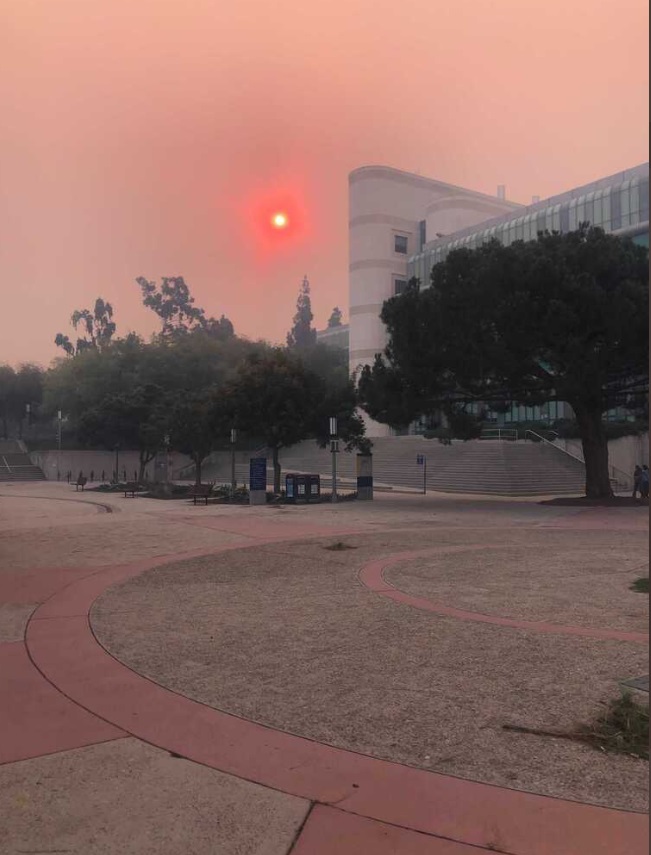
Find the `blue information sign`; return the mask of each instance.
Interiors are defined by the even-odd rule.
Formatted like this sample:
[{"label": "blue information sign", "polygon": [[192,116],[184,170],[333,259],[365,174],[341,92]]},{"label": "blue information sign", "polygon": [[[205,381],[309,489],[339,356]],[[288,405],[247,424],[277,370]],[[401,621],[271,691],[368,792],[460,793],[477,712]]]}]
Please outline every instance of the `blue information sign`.
[{"label": "blue information sign", "polygon": [[267,485],[267,458],[263,457],[250,459],[250,491],[266,491]]},{"label": "blue information sign", "polygon": [[417,455],[417,464],[420,465],[424,465],[425,460],[425,456],[423,455]]}]

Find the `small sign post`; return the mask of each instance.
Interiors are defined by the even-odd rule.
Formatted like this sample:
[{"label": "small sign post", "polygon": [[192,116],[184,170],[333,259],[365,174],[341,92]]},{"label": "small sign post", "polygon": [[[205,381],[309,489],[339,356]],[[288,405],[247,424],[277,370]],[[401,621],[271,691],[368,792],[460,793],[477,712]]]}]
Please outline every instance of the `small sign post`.
[{"label": "small sign post", "polygon": [[427,485],[426,481],[427,473],[427,459],[425,455],[418,454],[416,461],[418,465],[423,466],[423,494],[426,494],[427,490]]}]

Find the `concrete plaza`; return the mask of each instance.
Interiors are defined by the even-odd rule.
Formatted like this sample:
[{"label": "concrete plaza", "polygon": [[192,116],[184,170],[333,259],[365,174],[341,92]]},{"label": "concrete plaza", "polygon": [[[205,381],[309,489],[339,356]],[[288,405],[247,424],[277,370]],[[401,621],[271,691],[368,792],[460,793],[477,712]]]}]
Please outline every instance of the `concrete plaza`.
[{"label": "concrete plaza", "polygon": [[577,741],[506,730],[503,725],[566,732],[592,718],[619,692],[619,682],[647,672],[648,598],[629,589],[635,578],[648,575],[647,509],[562,507],[526,500],[379,495],[373,503],[288,507],[203,506],[76,491],[65,483],[6,484],[0,494],[0,852],[147,853],[342,855],[469,855],[480,850],[525,855],[634,855],[647,851],[647,763],[630,756],[605,754]]}]

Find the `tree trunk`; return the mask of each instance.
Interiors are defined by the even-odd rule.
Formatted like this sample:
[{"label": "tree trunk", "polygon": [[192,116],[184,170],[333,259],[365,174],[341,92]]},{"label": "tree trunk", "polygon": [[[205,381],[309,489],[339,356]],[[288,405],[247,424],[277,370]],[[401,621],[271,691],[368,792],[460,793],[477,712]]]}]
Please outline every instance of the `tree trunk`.
[{"label": "tree trunk", "polygon": [[140,452],[139,455],[139,469],[138,480],[141,484],[144,480],[144,474],[146,465],[148,461],[146,453]]},{"label": "tree trunk", "polygon": [[203,458],[198,455],[193,457],[195,465],[195,485],[197,486],[201,485],[202,466]]},{"label": "tree trunk", "polygon": [[586,486],[585,490],[587,498],[611,498],[613,494],[610,479],[608,460],[608,443],[603,424],[601,411],[574,405],[570,402],[575,412],[581,438],[586,472]]},{"label": "tree trunk", "polygon": [[281,491],[280,482],[281,484],[281,468],[279,460],[279,449],[276,447],[272,447],[272,457],[274,477],[274,494],[279,495]]}]

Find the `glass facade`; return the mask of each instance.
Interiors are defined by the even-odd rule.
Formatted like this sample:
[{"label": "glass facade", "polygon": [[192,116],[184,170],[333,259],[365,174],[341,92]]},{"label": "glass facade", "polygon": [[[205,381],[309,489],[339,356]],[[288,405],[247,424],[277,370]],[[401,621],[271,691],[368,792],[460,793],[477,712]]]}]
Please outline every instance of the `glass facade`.
[{"label": "glass facade", "polygon": [[[566,232],[577,229],[580,223],[587,221],[609,233],[618,232],[629,235],[635,243],[649,248],[649,169],[647,164],[550,199],[525,207],[520,211],[485,222],[483,228],[466,229],[433,243],[408,260],[408,278],[417,277],[424,288],[429,286],[432,267],[443,261],[451,250],[462,248],[474,249],[493,238],[508,246],[516,240],[534,240],[540,231]],[[487,421],[502,425],[528,421],[547,421],[551,423],[558,419],[573,417],[572,410],[566,402],[554,401],[539,407],[513,404],[506,413],[489,413]],[[632,420],[634,416],[623,408],[619,407],[604,414],[606,420]],[[422,419],[410,426],[409,433],[422,433],[426,426],[426,420]]]},{"label": "glass facade", "polygon": [[[587,221],[608,231],[633,230],[632,239],[648,247],[649,191],[648,168],[645,175],[641,170],[633,177],[607,184],[600,182],[580,189],[576,194],[567,194],[524,208],[518,213],[487,222],[485,228],[477,230],[465,230],[454,237],[442,240],[408,260],[408,277],[417,277],[425,288],[429,285],[431,268],[442,261],[450,251],[463,247],[473,249],[494,238],[507,246],[517,240],[531,240],[536,238],[538,232],[547,230],[562,232],[575,230],[581,222]],[[640,227],[636,235],[635,227]]]}]

